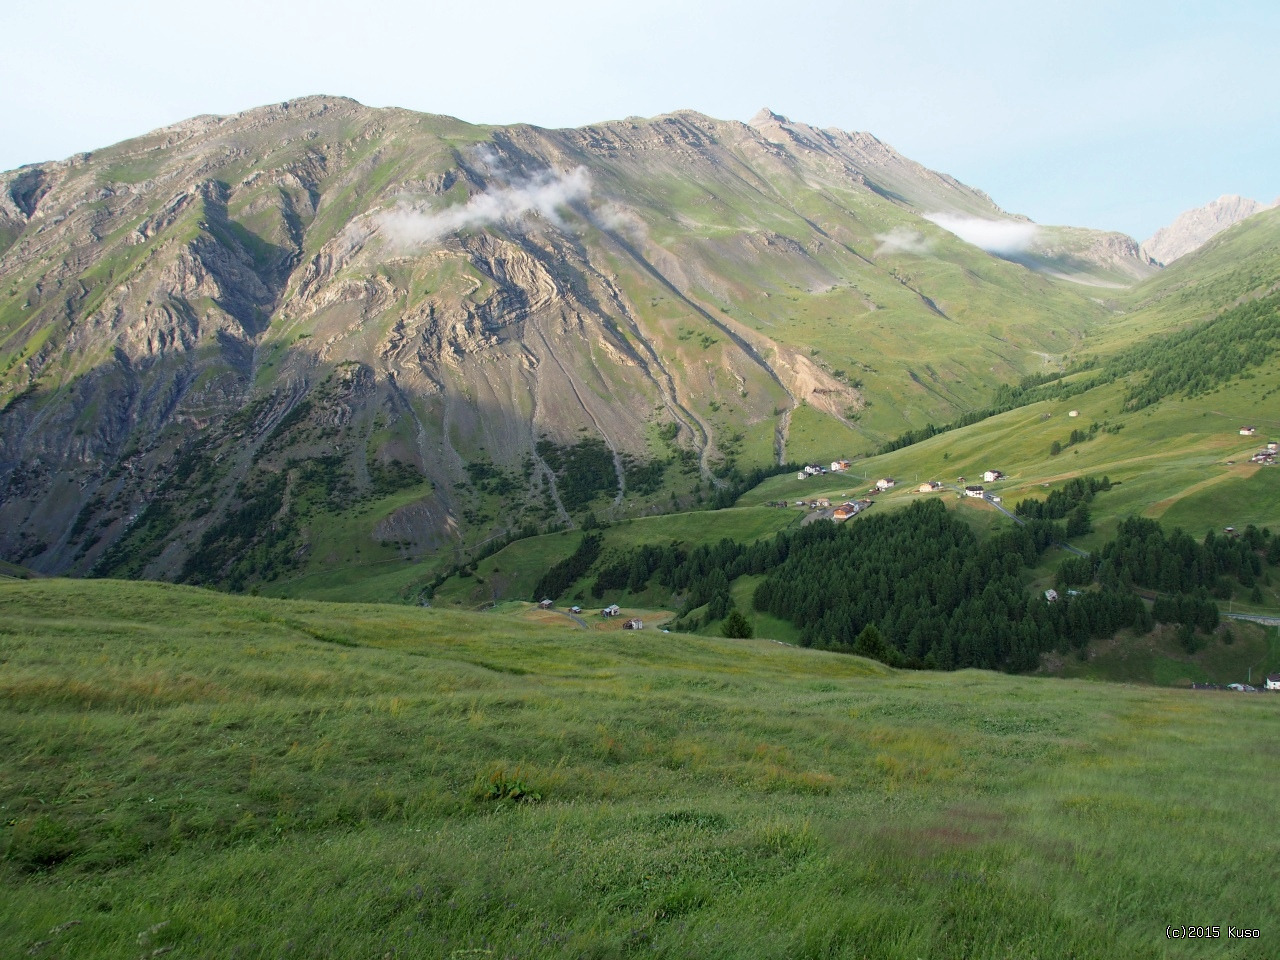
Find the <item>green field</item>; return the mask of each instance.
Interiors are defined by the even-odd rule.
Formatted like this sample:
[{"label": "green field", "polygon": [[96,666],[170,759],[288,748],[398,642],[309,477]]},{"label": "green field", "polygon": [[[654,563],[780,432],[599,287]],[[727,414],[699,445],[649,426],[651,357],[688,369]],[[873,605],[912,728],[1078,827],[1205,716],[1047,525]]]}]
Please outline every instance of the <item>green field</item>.
[{"label": "green field", "polygon": [[[1155,517],[1168,527],[1181,526],[1199,538],[1210,528],[1248,525],[1280,527],[1280,469],[1250,466],[1247,461],[1268,437],[1241,437],[1237,430],[1247,423],[1280,436],[1280,417],[1267,418],[1266,403],[1280,388],[1280,370],[1273,366],[1196,398],[1175,397],[1138,412],[1123,411],[1124,382],[1100,386],[1065,401],[1041,401],[884,455],[855,461],[849,473],[798,480],[792,475],[771,478],[742,497],[741,505],[756,505],[774,500],[861,495],[877,479],[891,475],[899,485],[877,499],[876,510],[893,509],[922,496],[956,496],[955,492],[925,495],[915,492],[919,481],[938,479],[957,489],[962,475],[967,483],[981,483],[984,470],[999,469],[1007,476],[985,486],[1011,506],[1028,496],[1042,496],[1055,485],[1078,475],[1106,475],[1120,484],[1092,504],[1099,543],[1122,516],[1133,514]],[[1094,422],[1107,425],[1094,438],[1051,454],[1052,441],[1065,442],[1073,429],[1087,429]]]},{"label": "green field", "polygon": [[[568,630],[448,611],[266,600],[142,583],[41,581],[0,583],[0,795],[1,955],[134,957],[172,948],[175,956],[836,957],[1268,957],[1279,932],[1274,864],[1280,845],[1267,827],[1280,783],[1274,761],[1280,699],[997,675],[897,673],[863,660],[756,641]],[[1165,939],[1168,924],[1222,924],[1216,943]],[[1226,940],[1227,924],[1260,930],[1261,940]]]}]

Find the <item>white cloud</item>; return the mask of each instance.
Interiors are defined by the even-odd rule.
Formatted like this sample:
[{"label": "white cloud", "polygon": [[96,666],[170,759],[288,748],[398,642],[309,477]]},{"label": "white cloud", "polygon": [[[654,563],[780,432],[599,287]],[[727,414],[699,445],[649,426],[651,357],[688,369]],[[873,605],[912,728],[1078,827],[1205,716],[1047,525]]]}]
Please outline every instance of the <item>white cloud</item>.
[{"label": "white cloud", "polygon": [[1024,221],[994,220],[985,218],[945,213],[926,214],[925,218],[971,244],[994,254],[1005,255],[1026,252],[1032,245],[1039,229],[1036,224]]},{"label": "white cloud", "polygon": [[[402,247],[416,247],[432,243],[448,235],[465,229],[500,223],[513,224],[531,213],[559,225],[559,209],[573,202],[587,198],[591,191],[590,177],[585,167],[580,166],[568,172],[543,171],[524,181],[486,191],[470,198],[467,202],[437,211],[401,206],[379,216],[379,229],[392,243]],[[487,157],[482,159],[489,166]]]},{"label": "white cloud", "polygon": [[917,230],[903,226],[899,226],[884,234],[876,234],[875,239],[880,242],[875,252],[876,256],[894,253],[906,253],[916,255],[925,255],[932,249],[932,242]]}]

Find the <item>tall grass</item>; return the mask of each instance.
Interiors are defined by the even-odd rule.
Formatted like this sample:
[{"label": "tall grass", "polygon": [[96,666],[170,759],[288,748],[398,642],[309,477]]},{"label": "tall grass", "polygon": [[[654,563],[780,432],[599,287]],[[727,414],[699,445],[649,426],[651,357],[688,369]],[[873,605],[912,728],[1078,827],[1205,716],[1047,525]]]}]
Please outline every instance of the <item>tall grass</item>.
[{"label": "tall grass", "polygon": [[[134,957],[172,948],[175,956],[815,957],[1264,957],[1277,936],[1274,811],[1279,700],[992,675],[896,673],[866,661],[754,641],[564,630],[448,611],[265,600],[146,583],[40,581],[0,583],[0,955]],[[1165,925],[1190,922],[1258,927],[1261,941],[1166,941]]]}]

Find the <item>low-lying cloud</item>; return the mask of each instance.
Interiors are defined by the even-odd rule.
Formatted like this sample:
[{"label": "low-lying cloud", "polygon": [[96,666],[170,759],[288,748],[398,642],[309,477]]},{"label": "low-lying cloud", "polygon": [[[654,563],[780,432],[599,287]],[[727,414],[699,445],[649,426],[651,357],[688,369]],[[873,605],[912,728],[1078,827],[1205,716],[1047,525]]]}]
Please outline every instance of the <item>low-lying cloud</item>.
[{"label": "low-lying cloud", "polygon": [[920,232],[909,227],[899,226],[884,234],[877,234],[875,238],[880,243],[875,252],[876,256],[895,253],[904,253],[916,255],[925,255],[932,249],[932,242]]},{"label": "low-lying cloud", "polygon": [[485,191],[470,198],[467,202],[437,211],[401,206],[380,216],[379,229],[391,242],[399,246],[412,248],[432,243],[461,230],[497,224],[514,224],[529,214],[535,214],[557,225],[561,224],[558,210],[574,202],[586,199],[591,193],[590,177],[585,167],[580,166],[566,172],[543,171],[523,181]]},{"label": "low-lying cloud", "polygon": [[945,213],[932,213],[924,218],[954,234],[961,239],[988,252],[1000,255],[1024,253],[1032,247],[1038,231],[1037,225],[1023,221],[995,220],[979,217]]}]

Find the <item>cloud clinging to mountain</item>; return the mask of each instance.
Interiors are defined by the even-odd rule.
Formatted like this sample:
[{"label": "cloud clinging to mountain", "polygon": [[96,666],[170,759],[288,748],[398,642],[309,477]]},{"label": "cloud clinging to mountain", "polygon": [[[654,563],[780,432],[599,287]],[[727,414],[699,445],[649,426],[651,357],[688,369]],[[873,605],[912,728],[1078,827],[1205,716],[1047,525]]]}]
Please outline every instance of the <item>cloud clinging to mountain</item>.
[{"label": "cloud clinging to mountain", "polygon": [[903,226],[893,228],[888,233],[877,234],[875,238],[879,243],[874,255],[880,255],[896,253],[905,253],[917,255],[927,254],[932,249],[932,241],[917,230]]},{"label": "cloud clinging to mountain", "polygon": [[1039,230],[1036,224],[1024,221],[996,220],[950,213],[925,214],[925,218],[969,243],[994,254],[1005,255],[1026,252],[1032,245]]},{"label": "cloud clinging to mountain", "polygon": [[591,191],[590,175],[584,166],[565,172],[545,170],[525,180],[485,191],[472,197],[465,203],[434,212],[403,205],[383,214],[379,219],[379,230],[397,246],[412,248],[432,243],[460,230],[496,224],[513,224],[530,214],[537,215],[556,224],[560,223],[559,210],[568,204],[588,198]]}]

